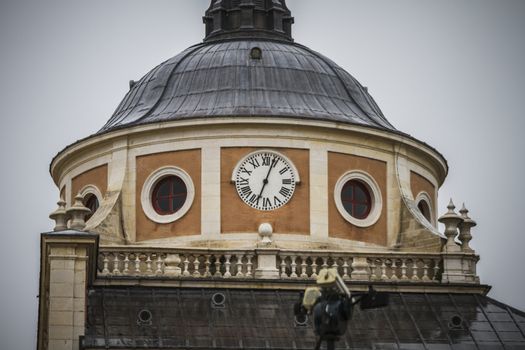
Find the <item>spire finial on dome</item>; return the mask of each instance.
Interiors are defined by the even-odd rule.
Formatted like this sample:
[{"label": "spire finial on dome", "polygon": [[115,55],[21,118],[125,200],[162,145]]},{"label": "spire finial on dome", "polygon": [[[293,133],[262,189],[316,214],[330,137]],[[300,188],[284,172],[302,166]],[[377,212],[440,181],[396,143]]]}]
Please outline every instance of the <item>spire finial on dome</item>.
[{"label": "spire finial on dome", "polygon": [[286,5],[285,0],[212,0],[203,20],[206,25],[206,36],[204,41],[212,41],[225,40],[239,38],[257,38],[289,41],[293,41],[292,37],[291,28],[294,21],[290,11]]}]

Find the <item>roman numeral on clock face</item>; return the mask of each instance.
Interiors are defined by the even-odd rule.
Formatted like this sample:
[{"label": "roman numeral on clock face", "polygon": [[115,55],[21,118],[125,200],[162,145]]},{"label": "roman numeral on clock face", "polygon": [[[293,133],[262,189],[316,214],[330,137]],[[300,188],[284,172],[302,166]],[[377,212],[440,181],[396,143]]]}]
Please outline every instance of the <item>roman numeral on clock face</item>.
[{"label": "roman numeral on clock face", "polygon": [[267,209],[271,207],[272,206],[271,202],[269,198],[264,198],[263,201],[263,205],[262,203],[263,208]]},{"label": "roman numeral on clock face", "polygon": [[257,194],[252,194],[249,199],[249,203],[250,201],[253,205],[253,203],[258,203],[259,197]]},{"label": "roman numeral on clock face", "polygon": [[248,163],[251,164],[254,169],[255,169],[261,166],[258,160],[256,159],[258,158],[253,158],[250,160],[248,160]]},{"label": "roman numeral on clock face", "polygon": [[283,185],[290,185],[292,184],[292,180],[290,179],[283,179],[282,182]]},{"label": "roman numeral on clock face", "polygon": [[285,197],[287,197],[291,194],[291,190],[289,188],[283,187],[282,187],[279,192],[279,193]]},{"label": "roman numeral on clock face", "polygon": [[268,155],[266,155],[262,157],[262,162],[263,166],[270,166],[271,164],[271,157]]},{"label": "roman numeral on clock face", "polygon": [[241,173],[244,173],[248,175],[248,176],[252,176],[251,175],[253,171],[248,171],[247,169],[243,168],[241,169]]},{"label": "roman numeral on clock face", "polygon": [[290,169],[287,167],[284,168],[279,171],[279,174],[282,175],[288,171]]},{"label": "roman numeral on clock face", "polygon": [[245,186],[240,189],[240,190],[243,196],[247,197],[248,196],[252,193],[252,191],[250,187],[249,186]]}]

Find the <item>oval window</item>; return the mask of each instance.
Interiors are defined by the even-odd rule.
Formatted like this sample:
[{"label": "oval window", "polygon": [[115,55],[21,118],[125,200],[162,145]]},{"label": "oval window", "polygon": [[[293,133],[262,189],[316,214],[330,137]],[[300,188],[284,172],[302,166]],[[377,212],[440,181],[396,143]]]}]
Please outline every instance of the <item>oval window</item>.
[{"label": "oval window", "polygon": [[187,187],[183,180],[177,176],[173,175],[162,178],[155,186],[152,193],[152,206],[159,215],[170,215],[179,211],[183,206],[187,198]]},{"label": "oval window", "polygon": [[98,209],[99,207],[99,201],[96,195],[91,193],[88,193],[84,198],[84,206],[88,208],[91,212],[85,216],[85,220],[88,221],[94,214]]},{"label": "oval window", "polygon": [[370,213],[372,205],[371,195],[367,187],[361,182],[357,180],[350,180],[344,184],[343,188],[341,192],[341,201],[345,210],[346,210],[348,214],[357,219],[363,219],[367,218]]},{"label": "oval window", "polygon": [[425,200],[420,200],[417,206],[419,210],[427,220],[427,221],[431,222],[431,213],[430,208],[428,204]]}]

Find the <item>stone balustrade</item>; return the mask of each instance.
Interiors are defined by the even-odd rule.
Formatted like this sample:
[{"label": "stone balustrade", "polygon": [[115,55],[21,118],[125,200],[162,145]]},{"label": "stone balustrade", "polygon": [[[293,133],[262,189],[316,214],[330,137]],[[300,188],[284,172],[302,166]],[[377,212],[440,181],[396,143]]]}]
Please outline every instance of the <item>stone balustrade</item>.
[{"label": "stone balustrade", "polygon": [[259,268],[264,269],[262,257],[269,257],[268,253],[258,249],[250,251],[222,250],[206,250],[127,247],[100,247],[98,262],[98,276],[113,278],[125,277],[146,278],[157,278],[226,279],[231,278],[293,280],[314,280],[322,268],[336,267],[345,280],[367,281],[404,282],[439,282],[441,277],[442,253],[351,253],[323,251],[300,251],[272,250],[273,262],[276,273],[272,276],[256,274]]},{"label": "stone balustrade", "polygon": [[152,278],[157,277],[180,278],[252,278],[254,269],[254,252],[234,251],[213,251],[156,249],[149,248],[145,249],[138,248],[101,247],[98,260],[99,276],[124,277],[147,277]]},{"label": "stone balustrade", "polygon": [[278,258],[280,279],[313,279],[317,278],[319,271],[324,268],[337,268],[341,276],[346,280],[375,281],[438,282],[440,277],[440,268],[442,260],[441,254],[418,254],[412,253],[408,254],[390,253],[375,254],[367,253],[341,253],[319,252],[312,253],[296,252],[280,252]]}]

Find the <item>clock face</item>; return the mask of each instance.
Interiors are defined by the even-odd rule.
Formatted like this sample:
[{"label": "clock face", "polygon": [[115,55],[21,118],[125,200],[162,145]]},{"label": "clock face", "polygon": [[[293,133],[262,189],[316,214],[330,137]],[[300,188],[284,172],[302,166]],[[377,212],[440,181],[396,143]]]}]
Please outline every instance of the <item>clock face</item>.
[{"label": "clock face", "polygon": [[286,204],[292,197],[295,189],[297,176],[294,172],[294,167],[283,157],[276,153],[265,151],[254,153],[241,162],[235,174],[235,183],[237,191],[241,199],[247,204],[255,209],[267,211],[279,208]]}]

